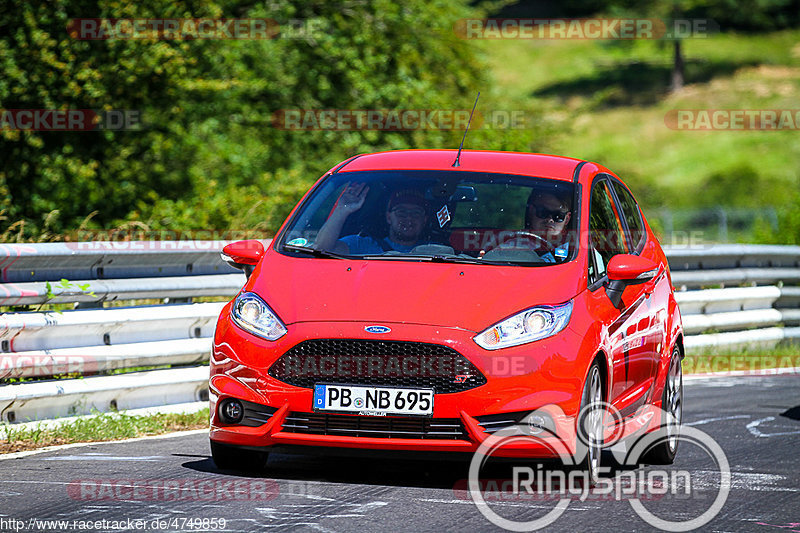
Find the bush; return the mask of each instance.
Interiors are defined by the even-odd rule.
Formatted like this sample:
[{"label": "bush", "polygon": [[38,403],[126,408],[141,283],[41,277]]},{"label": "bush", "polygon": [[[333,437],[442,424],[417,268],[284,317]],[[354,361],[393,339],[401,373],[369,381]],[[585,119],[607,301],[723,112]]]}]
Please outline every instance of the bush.
[{"label": "bush", "polygon": [[[451,28],[457,19],[482,15],[465,0],[420,0],[329,3],[319,0],[297,0],[291,3],[234,1],[153,0],[143,5],[127,5],[109,0],[56,0],[45,7],[19,0],[8,0],[0,10],[0,27],[9,28],[0,39],[0,109],[140,109],[145,127],[140,131],[86,133],[0,131],[0,189],[6,220],[0,220],[0,234],[22,220],[31,236],[40,231],[46,214],[60,212],[51,229],[63,232],[76,228],[91,213],[96,212],[89,225],[103,228],[131,221],[176,228],[229,227],[246,223],[273,230],[303,193],[328,167],[352,154],[385,149],[458,146],[462,131],[287,131],[271,127],[273,112],[286,109],[470,109],[477,90],[485,90],[481,106],[493,106],[487,70],[468,42],[457,38]],[[78,41],[66,35],[67,22],[74,17],[113,18],[272,18],[280,23],[294,19],[317,21],[322,31],[301,39],[159,41],[137,40]],[[536,130],[492,135],[493,148],[530,149]]]}]

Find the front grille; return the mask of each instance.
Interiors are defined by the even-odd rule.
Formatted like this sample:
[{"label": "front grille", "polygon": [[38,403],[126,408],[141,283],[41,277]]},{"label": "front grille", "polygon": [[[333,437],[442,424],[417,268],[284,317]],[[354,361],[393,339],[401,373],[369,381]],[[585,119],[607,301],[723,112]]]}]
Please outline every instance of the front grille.
[{"label": "front grille", "polygon": [[256,403],[243,400],[240,400],[244,409],[243,418],[237,425],[252,427],[258,427],[264,424],[277,412],[277,408]]},{"label": "front grille", "polygon": [[372,386],[394,386],[420,388],[432,388],[437,395],[464,391],[486,384],[486,378],[470,361],[453,349],[443,345],[400,341],[379,341],[355,339],[317,339],[304,341],[290,349],[269,368],[269,375],[281,381],[298,387],[311,388],[317,383],[335,383]]},{"label": "front grille", "polygon": [[256,427],[263,425],[272,417],[277,410],[276,408],[246,401],[242,401],[244,408],[244,416],[241,425]]},{"label": "front grille", "polygon": [[460,419],[433,419],[429,418],[356,416],[318,413],[290,412],[283,423],[283,431],[293,433],[358,437],[421,439],[456,440],[469,440]]}]

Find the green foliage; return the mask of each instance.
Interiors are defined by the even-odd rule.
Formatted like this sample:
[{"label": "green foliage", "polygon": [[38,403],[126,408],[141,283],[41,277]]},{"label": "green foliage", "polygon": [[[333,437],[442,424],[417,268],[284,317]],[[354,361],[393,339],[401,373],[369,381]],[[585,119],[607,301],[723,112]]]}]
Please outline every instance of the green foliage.
[{"label": "green foliage", "polygon": [[[713,19],[721,28],[728,30],[767,31],[800,26],[800,2],[796,0],[623,0],[574,0],[562,6],[564,16],[581,17],[617,10],[634,10],[651,17],[655,17],[677,13],[686,18],[696,18]],[[524,0],[521,4],[534,4],[533,0]]]},{"label": "green foliage", "polygon": [[776,228],[766,220],[760,219],[756,223],[753,242],[768,244],[777,244],[800,245],[800,180],[798,180],[798,185],[794,192],[788,194],[787,201],[776,208],[777,228]]},{"label": "green foliage", "polygon": [[[664,127],[663,114],[674,108],[793,108],[799,86],[794,68],[777,68],[762,76],[761,65],[797,67],[797,31],[746,37],[730,33],[685,41],[686,79],[693,91],[666,97],[671,51],[642,40],[615,47],[606,42],[464,41],[452,32],[455,20],[486,15],[467,0],[325,1],[157,0],[129,4],[113,0],[56,0],[45,4],[11,0],[0,4],[0,109],[132,109],[142,111],[142,130],[75,133],[0,131],[0,242],[54,241],[77,229],[243,229],[271,234],[310,185],[333,164],[353,154],[387,149],[457,147],[462,131],[287,131],[273,126],[274,113],[287,109],[470,109],[477,91],[482,91],[477,111],[486,117],[495,111],[524,111],[528,122],[522,129],[493,129],[474,125],[464,146],[471,148],[550,152],[601,161],[628,180],[645,207],[695,207],[713,198],[724,205],[776,205],[782,240],[796,239],[797,218],[792,204],[798,154],[792,132],[761,132],[714,133],[674,132]],[[67,22],[74,17],[272,18],[282,24],[294,18],[312,22],[316,31],[306,37],[265,40],[131,40],[79,41],[67,35]],[[608,13],[613,9],[668,17],[677,11],[694,17],[729,8],[729,0],[664,2],[587,0],[573,5],[574,9]],[[788,14],[798,0],[752,0],[736,16]],[[764,223],[764,238],[777,224],[772,218]]]},{"label": "green foliage", "polygon": [[[298,19],[319,21],[322,31],[309,40],[279,39],[267,42],[239,43],[219,50],[225,60],[209,62],[202,67],[215,79],[237,79],[226,98],[219,101],[213,115],[195,125],[195,139],[203,148],[187,171],[192,176],[197,194],[177,199],[161,197],[141,200],[131,218],[152,227],[261,229],[273,233],[305,191],[330,167],[353,154],[391,149],[457,147],[462,132],[445,130],[383,131],[288,131],[273,126],[273,117],[282,110],[373,109],[470,109],[477,91],[484,91],[478,110],[509,109],[492,93],[486,68],[470,44],[456,37],[451,28],[457,19],[479,14],[457,1],[441,0],[434,2],[352,2],[346,10],[341,5],[318,2],[296,2],[291,5],[263,5],[253,8],[248,15],[279,20]],[[521,131],[472,131],[467,145],[503,149],[530,150],[542,128],[534,127]]]},{"label": "green foliage", "polygon": [[153,126],[142,131],[67,132],[1,131],[0,139],[0,186],[8,191],[3,206],[10,220],[26,220],[35,227],[44,215],[55,210],[61,211],[58,229],[77,225],[89,212],[98,211],[98,221],[104,222],[125,211],[145,189],[168,195],[187,190],[189,182],[179,163],[191,153],[182,144],[168,139],[181,139],[190,120],[173,105],[184,97],[179,86],[186,77],[200,74],[193,68],[194,56],[208,46],[207,42],[155,42],[139,40],[79,41],[67,35],[68,20],[79,16],[112,17],[183,16],[191,11],[199,16],[216,14],[202,2],[157,3],[150,8],[109,2],[75,1],[62,0],[45,4],[13,0],[4,3],[0,16],[0,107],[7,109],[140,109]]},{"label": "green foliage", "polygon": [[[725,169],[714,171],[698,184],[695,198],[697,205],[707,207],[722,205],[737,207],[757,207],[769,204],[770,200],[777,197],[782,198],[787,192],[787,186],[782,184],[772,184],[764,177],[749,163],[737,163]],[[776,186],[782,190],[775,190]]]},{"label": "green foliage", "polygon": [[[239,224],[257,224],[272,231],[308,187],[335,162],[355,153],[385,149],[455,146],[460,131],[288,131],[272,127],[273,113],[285,109],[468,109],[477,90],[489,88],[486,69],[468,43],[456,37],[451,27],[458,18],[481,15],[463,0],[390,2],[300,0],[290,3],[233,1],[156,0],[131,5],[109,0],[57,0],[46,6],[19,0],[9,0],[0,11],[0,107],[10,109],[134,109],[142,112],[143,128],[138,131],[74,133],[1,131],[0,138],[0,190],[7,219],[29,225],[28,235],[35,234],[44,214],[59,210],[56,230],[74,229],[89,212],[97,212],[89,227],[106,227],[129,220],[145,222],[153,227],[224,229]],[[270,40],[120,40],[80,41],[67,36],[67,23],[72,17],[106,18],[196,18],[270,18],[282,23],[298,18],[316,24],[309,38],[278,38]],[[0,221],[0,232],[10,224]]]},{"label": "green foliage", "polygon": [[[82,284],[74,283],[63,277],[55,287],[56,291],[51,283],[48,280],[45,284],[46,289],[45,294],[45,301],[37,307],[36,312],[40,311],[47,304],[60,295],[66,292],[84,294],[92,297],[96,297],[96,293],[90,289],[92,283],[86,283]],[[61,313],[60,309],[55,311]]]},{"label": "green foliage", "polygon": [[693,16],[707,17],[716,21],[721,27],[749,31],[767,31],[800,26],[800,2],[796,0],[716,0],[712,2],[705,2],[689,14]]}]

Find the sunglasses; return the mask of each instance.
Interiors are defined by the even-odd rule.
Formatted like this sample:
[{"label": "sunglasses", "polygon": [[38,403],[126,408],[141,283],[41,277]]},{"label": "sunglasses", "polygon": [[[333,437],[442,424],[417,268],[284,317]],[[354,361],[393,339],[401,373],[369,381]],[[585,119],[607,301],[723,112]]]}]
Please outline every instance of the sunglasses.
[{"label": "sunglasses", "polygon": [[551,211],[546,208],[542,206],[536,206],[532,205],[531,207],[534,209],[534,213],[537,218],[542,219],[551,219],[555,222],[562,222],[565,220],[567,213],[556,210]]}]

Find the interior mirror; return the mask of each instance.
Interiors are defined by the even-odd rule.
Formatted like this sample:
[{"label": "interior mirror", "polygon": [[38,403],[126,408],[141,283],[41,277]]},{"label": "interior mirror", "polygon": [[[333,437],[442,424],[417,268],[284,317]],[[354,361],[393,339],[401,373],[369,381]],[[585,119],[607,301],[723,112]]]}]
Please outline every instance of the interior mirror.
[{"label": "interior mirror", "polygon": [[251,275],[255,267],[263,256],[265,251],[263,244],[259,240],[252,240],[237,241],[226,245],[220,255],[224,261],[235,268],[243,270],[248,277]]},{"label": "interior mirror", "polygon": [[635,255],[623,254],[618,254],[610,259],[607,269],[607,274],[609,281],[606,290],[608,296],[613,304],[619,309],[621,305],[622,294],[628,285],[634,285],[644,283],[655,278],[659,271],[659,265],[649,259]]},{"label": "interior mirror", "polygon": [[462,185],[458,185],[455,190],[450,199],[453,202],[477,202],[477,193],[474,187],[470,186]]}]

